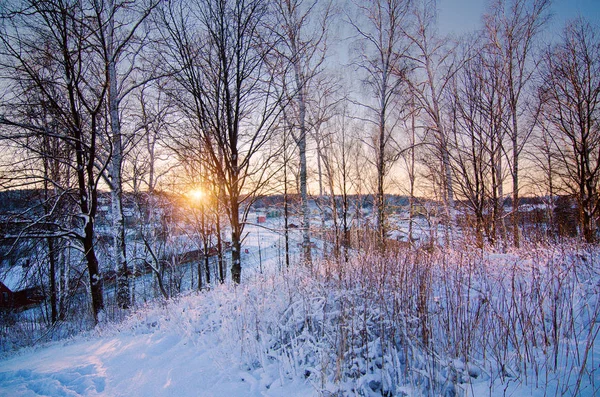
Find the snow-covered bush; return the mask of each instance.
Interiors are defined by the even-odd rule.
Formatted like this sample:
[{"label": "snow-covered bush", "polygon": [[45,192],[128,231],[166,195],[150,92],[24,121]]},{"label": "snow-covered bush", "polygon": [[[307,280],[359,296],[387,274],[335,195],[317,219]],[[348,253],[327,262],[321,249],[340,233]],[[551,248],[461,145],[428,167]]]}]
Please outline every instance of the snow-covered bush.
[{"label": "snow-covered bush", "polygon": [[470,247],[427,251],[406,249],[383,254],[354,253],[348,261],[324,260],[314,262],[312,266],[295,265],[287,269],[248,274],[241,285],[225,284],[204,292],[192,292],[140,307],[121,323],[103,323],[92,332],[101,336],[114,333],[129,335],[151,334],[153,340],[177,341],[200,354],[207,351],[219,361],[214,364],[242,372],[242,377],[262,391],[299,382],[311,385],[316,395],[402,396],[557,395],[596,395],[600,379],[597,370],[600,358],[598,340],[600,312],[600,251],[597,247],[564,244],[553,246],[530,246],[511,253],[493,253]]},{"label": "snow-covered bush", "polygon": [[575,394],[594,384],[596,362],[592,354],[596,341],[600,303],[597,250],[583,247],[527,247],[513,254],[495,254],[473,249],[447,250],[432,252],[412,251],[383,255],[357,255],[347,263],[320,262],[309,268],[298,267],[278,274],[259,275],[252,281],[238,287],[219,290],[221,331],[228,344],[236,349],[248,369],[275,368],[281,378],[305,377],[319,392],[346,395],[396,395],[420,393],[427,395],[477,395],[477,390],[500,390],[523,387],[550,389],[557,394]]}]

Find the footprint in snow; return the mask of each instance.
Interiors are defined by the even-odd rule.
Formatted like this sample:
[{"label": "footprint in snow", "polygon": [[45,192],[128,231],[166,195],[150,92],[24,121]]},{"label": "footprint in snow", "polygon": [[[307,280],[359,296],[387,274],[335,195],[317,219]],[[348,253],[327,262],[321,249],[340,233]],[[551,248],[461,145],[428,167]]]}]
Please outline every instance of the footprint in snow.
[{"label": "footprint in snow", "polygon": [[71,368],[68,368],[54,372],[38,372],[30,370],[23,370],[0,372],[0,390],[7,390],[9,394],[14,393],[21,395],[38,396],[74,396],[92,395],[102,393],[105,389],[106,385],[106,381],[104,377],[97,374],[96,365],[90,364]]}]

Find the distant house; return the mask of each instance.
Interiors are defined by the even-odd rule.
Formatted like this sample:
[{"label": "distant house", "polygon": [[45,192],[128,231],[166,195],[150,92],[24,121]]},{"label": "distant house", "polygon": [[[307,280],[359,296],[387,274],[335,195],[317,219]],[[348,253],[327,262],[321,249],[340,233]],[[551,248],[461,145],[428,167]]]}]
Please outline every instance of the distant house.
[{"label": "distant house", "polygon": [[266,217],[269,218],[276,218],[281,216],[281,211],[277,210],[271,210],[267,212]]},{"label": "distant house", "polygon": [[257,218],[257,223],[265,223],[266,221],[266,216],[264,215],[258,215]]},{"label": "distant house", "polygon": [[7,272],[0,273],[3,277],[2,281],[0,281],[0,309],[5,310],[21,310],[38,304],[42,302],[44,298],[41,288],[38,286],[25,286],[21,283],[22,267],[17,265],[13,267]]},{"label": "distant house", "polygon": [[11,307],[14,299],[13,294],[13,292],[1,282],[0,283],[0,307],[3,308]]},{"label": "distant house", "polygon": [[36,305],[40,303],[44,300],[43,294],[41,292],[40,288],[36,287],[28,288],[12,292],[4,283],[0,282],[0,309],[8,310],[12,309],[17,310],[24,309],[28,307]]}]

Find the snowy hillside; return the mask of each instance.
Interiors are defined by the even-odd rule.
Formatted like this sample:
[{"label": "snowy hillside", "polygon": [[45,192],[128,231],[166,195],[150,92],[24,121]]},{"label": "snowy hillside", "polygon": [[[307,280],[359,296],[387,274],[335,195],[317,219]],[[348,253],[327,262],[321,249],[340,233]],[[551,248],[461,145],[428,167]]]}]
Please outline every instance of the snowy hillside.
[{"label": "snowy hillside", "polygon": [[68,395],[162,396],[316,396],[320,395],[405,396],[504,396],[597,395],[600,388],[598,326],[600,307],[598,252],[564,246],[552,248],[530,248],[517,254],[487,254],[480,252],[401,252],[393,259],[362,255],[340,267],[331,261],[321,261],[311,269],[302,267],[281,270],[267,266],[263,273],[251,271],[241,286],[223,285],[202,293],[189,293],[164,303],[154,303],[141,308],[120,324],[104,324],[89,333],[76,338],[14,353],[0,359],[0,396]]},{"label": "snowy hillside", "polygon": [[22,352],[0,362],[0,396],[33,396],[40,395],[57,396],[96,395],[119,396],[149,396],[153,395],[192,396],[312,395],[313,388],[307,383],[300,380],[294,381],[277,373],[277,367],[251,368],[243,363],[242,347],[234,342],[239,319],[227,321],[222,316],[235,316],[232,306],[223,307],[227,302],[226,295],[237,295],[236,291],[225,288],[203,295],[187,296],[163,306],[148,307],[136,313],[123,324],[106,327],[96,333]]}]

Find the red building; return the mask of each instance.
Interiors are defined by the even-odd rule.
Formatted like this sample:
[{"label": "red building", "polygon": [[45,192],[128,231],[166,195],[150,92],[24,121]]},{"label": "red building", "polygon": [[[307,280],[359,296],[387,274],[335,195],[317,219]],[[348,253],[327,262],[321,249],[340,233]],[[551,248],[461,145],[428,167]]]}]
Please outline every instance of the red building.
[{"label": "red building", "polygon": [[1,282],[0,283],[0,308],[4,308],[11,307],[13,299],[13,295],[12,291]]},{"label": "red building", "polygon": [[2,282],[0,282],[0,310],[20,310],[40,303],[45,299],[39,287],[31,287],[13,291]]}]

